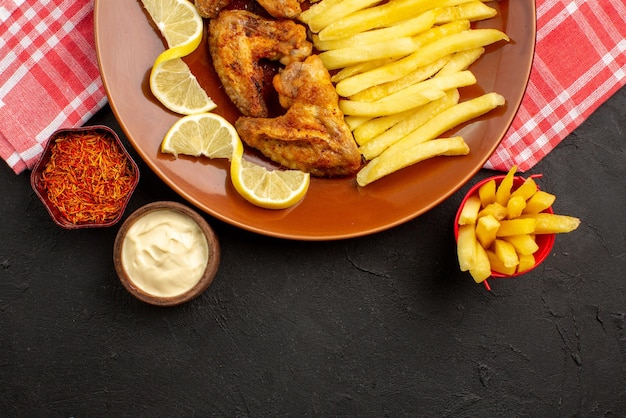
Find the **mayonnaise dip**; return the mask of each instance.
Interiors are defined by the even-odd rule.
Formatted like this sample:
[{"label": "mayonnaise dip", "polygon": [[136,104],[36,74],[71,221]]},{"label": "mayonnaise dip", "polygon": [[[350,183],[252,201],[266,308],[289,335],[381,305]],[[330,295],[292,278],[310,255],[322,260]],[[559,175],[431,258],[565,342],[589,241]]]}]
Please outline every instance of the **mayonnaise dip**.
[{"label": "mayonnaise dip", "polygon": [[122,259],[123,265],[130,279],[138,288],[151,295],[163,297],[171,297],[179,295],[187,291],[199,282],[205,270],[210,256],[207,240],[199,226],[191,217],[174,210],[162,209],[152,211],[139,218],[128,230],[124,238],[122,246]]}]

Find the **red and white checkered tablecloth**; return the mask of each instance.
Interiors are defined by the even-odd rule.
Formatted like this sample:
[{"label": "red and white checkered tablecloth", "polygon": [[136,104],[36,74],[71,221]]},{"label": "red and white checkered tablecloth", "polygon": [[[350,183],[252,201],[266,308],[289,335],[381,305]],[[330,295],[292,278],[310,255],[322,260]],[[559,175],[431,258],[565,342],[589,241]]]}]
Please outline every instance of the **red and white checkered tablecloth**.
[{"label": "red and white checkered tablecloth", "polygon": [[[0,155],[16,173],[32,168],[42,149],[41,143],[57,128],[81,125],[106,104],[106,97],[99,75],[94,46],[93,21],[93,0],[3,0],[0,4]],[[530,169],[588,117],[592,112],[626,82],[626,0],[537,0],[538,33],[534,64],[526,94],[516,118],[500,146],[486,164],[486,168],[507,170],[515,163],[521,172]]]}]

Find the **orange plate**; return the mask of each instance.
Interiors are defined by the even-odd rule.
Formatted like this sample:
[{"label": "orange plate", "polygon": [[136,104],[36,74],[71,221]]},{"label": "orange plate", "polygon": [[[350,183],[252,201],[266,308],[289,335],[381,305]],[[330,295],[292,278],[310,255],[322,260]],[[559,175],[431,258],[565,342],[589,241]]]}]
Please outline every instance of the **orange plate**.
[{"label": "orange plate", "polygon": [[[258,208],[243,200],[229,182],[227,161],[183,157],[178,159],[159,153],[160,143],[166,132],[180,116],[166,110],[151,95],[148,80],[153,60],[165,49],[160,35],[151,25],[138,0],[95,0],[95,27],[96,45],[101,74],[113,112],[130,141],[140,156],[161,179],[185,199],[206,213],[235,226],[264,235],[299,240],[333,240],[367,235],[396,226],[414,218],[436,206],[465,184],[483,165],[501,141],[519,106],[527,84],[533,57],[536,31],[534,1],[502,1],[489,3],[499,11],[498,16],[479,25],[501,29],[509,35],[511,42],[488,47],[485,55],[471,68],[478,80],[478,87],[463,90],[461,100],[486,92],[496,91],[506,98],[508,105],[458,129],[471,147],[469,156],[436,158],[399,171],[363,188],[357,187],[355,178],[331,179],[313,179],[308,193],[302,202],[289,209],[277,211]],[[185,60],[218,106],[215,112],[234,122],[237,112],[224,94],[210,63],[207,46],[206,42]],[[258,158],[247,151],[249,158]]]}]

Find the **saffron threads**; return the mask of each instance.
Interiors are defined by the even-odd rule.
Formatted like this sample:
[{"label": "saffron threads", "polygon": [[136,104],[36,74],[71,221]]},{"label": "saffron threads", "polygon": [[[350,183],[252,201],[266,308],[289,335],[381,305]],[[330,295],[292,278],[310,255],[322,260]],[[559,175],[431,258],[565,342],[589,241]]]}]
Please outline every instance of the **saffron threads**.
[{"label": "saffron threads", "polygon": [[81,132],[58,137],[53,145],[50,159],[42,173],[41,181],[47,191],[47,195],[50,201],[68,221],[74,224],[87,224],[104,223],[115,219],[124,208],[126,198],[132,189],[135,174],[124,153],[115,141],[108,137],[94,132]]}]

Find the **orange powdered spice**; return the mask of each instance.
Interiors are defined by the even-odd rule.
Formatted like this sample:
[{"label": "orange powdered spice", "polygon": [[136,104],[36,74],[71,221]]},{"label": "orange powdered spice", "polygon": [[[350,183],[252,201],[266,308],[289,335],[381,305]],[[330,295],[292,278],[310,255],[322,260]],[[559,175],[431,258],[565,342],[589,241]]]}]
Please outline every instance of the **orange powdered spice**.
[{"label": "orange powdered spice", "polygon": [[53,203],[68,221],[74,224],[103,223],[115,219],[123,208],[125,200],[132,188],[133,181],[135,176],[126,156],[112,139],[93,133],[79,133],[56,138],[51,157],[42,174],[42,182],[46,188],[49,200]]}]

